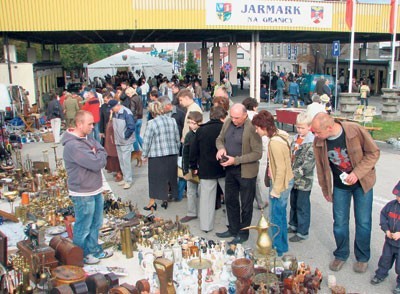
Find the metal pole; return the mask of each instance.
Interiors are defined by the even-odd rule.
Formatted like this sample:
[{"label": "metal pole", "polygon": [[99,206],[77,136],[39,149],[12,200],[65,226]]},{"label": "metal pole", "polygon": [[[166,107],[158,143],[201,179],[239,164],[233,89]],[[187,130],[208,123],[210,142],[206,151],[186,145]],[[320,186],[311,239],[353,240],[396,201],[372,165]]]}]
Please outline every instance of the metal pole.
[{"label": "metal pole", "polygon": [[269,65],[269,108],[271,104],[271,80],[272,76],[271,75],[272,62],[270,59],[269,63],[270,67]]},{"label": "metal pole", "polygon": [[337,93],[338,77],[338,56],[336,56],[336,68],[335,83],[335,113],[337,110],[337,104],[338,100]]},{"label": "metal pole", "polygon": [[5,41],[6,49],[7,59],[7,63],[9,79],[9,83],[11,86],[13,82],[12,79],[12,74],[11,63],[10,56],[9,41],[8,36],[6,33],[4,37]]},{"label": "metal pole", "polygon": [[354,49],[354,42],[355,26],[356,18],[355,20],[356,14],[356,1],[352,0],[353,2],[352,24],[351,31],[351,38],[350,57],[350,67],[348,87],[348,93],[352,93],[352,87],[353,69]]},{"label": "metal pole", "polygon": [[398,0],[395,0],[394,6],[395,4],[394,13],[394,23],[393,30],[392,49],[391,63],[390,72],[390,76],[389,88],[393,88],[394,77],[393,72],[394,74],[394,69],[395,51],[396,40],[397,26],[397,20],[398,4]]}]

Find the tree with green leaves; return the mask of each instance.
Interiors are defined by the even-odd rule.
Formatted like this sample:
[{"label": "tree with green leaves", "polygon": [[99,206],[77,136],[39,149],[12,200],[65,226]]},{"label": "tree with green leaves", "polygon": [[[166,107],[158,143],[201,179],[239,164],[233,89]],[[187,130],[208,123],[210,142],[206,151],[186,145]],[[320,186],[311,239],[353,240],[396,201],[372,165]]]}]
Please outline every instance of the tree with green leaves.
[{"label": "tree with green leaves", "polygon": [[199,72],[199,69],[197,64],[194,58],[194,56],[192,52],[189,52],[188,55],[188,57],[185,69],[185,74],[193,75],[196,74],[196,76]]}]

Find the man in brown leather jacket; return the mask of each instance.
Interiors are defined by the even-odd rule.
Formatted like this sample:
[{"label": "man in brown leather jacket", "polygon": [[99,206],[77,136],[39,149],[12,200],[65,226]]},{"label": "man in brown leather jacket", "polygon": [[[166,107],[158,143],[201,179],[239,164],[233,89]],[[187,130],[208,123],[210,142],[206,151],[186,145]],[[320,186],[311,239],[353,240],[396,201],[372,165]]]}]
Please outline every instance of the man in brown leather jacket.
[{"label": "man in brown leather jacket", "polygon": [[337,248],[333,253],[335,258],[330,264],[329,268],[333,271],[339,271],[349,256],[349,221],[351,198],[354,202],[354,212],[356,223],[354,250],[356,261],[353,267],[354,272],[364,273],[367,269],[370,257],[371,219],[373,196],[373,186],[376,180],[375,165],[381,152],[365,128],[355,123],[334,121],[334,118],[325,113],[318,113],[313,120],[312,129],[315,135],[314,150],[319,184],[326,200],[333,203],[334,233]]}]

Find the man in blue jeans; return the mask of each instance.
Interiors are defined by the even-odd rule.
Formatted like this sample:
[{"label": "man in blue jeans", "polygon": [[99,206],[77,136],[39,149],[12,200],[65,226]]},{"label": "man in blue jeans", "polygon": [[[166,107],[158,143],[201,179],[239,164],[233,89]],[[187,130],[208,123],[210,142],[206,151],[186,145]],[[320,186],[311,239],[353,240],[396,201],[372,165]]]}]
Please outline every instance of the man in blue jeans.
[{"label": "man in blue jeans", "polygon": [[73,243],[82,248],[84,253],[84,263],[89,264],[94,264],[99,263],[100,259],[112,256],[112,251],[104,251],[98,243],[99,231],[103,223],[103,198],[102,194],[103,188],[101,169],[105,167],[107,155],[104,148],[96,140],[87,136],[92,132],[94,125],[94,119],[92,113],[82,110],[77,112],[75,119],[76,128],[71,131],[67,131],[62,138],[62,143],[64,147],[63,156],[68,177],[68,183],[69,195],[73,203],[75,212],[75,223],[74,228]]},{"label": "man in blue jeans", "polygon": [[334,252],[335,259],[330,263],[329,268],[333,271],[338,271],[342,268],[350,253],[349,246],[349,221],[351,200],[353,197],[354,207],[354,214],[356,223],[355,232],[354,252],[356,259],[352,269],[358,273],[366,272],[370,255],[371,225],[371,219],[373,196],[373,187],[376,180],[375,165],[380,155],[380,150],[368,132],[363,127],[356,123],[336,121],[326,113],[319,113],[313,118],[312,129],[315,135],[314,150],[319,184],[326,200],[333,203],[334,233],[337,248]]}]

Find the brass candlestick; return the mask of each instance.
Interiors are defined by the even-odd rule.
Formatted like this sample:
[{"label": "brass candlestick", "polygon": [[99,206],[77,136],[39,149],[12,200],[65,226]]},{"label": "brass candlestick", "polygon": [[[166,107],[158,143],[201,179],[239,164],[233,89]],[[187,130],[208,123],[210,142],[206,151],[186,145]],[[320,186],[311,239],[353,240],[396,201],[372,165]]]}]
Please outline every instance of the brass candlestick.
[{"label": "brass candlestick", "polygon": [[198,270],[198,294],[201,294],[202,292],[202,270],[205,269],[210,268],[212,264],[210,260],[206,259],[202,259],[200,253],[199,258],[193,259],[188,262],[189,267],[193,268]]},{"label": "brass candlestick", "polygon": [[7,191],[9,192],[4,192],[3,195],[8,201],[10,204],[11,210],[11,214],[13,214],[14,213],[13,204],[19,193],[17,192],[19,191]]}]

